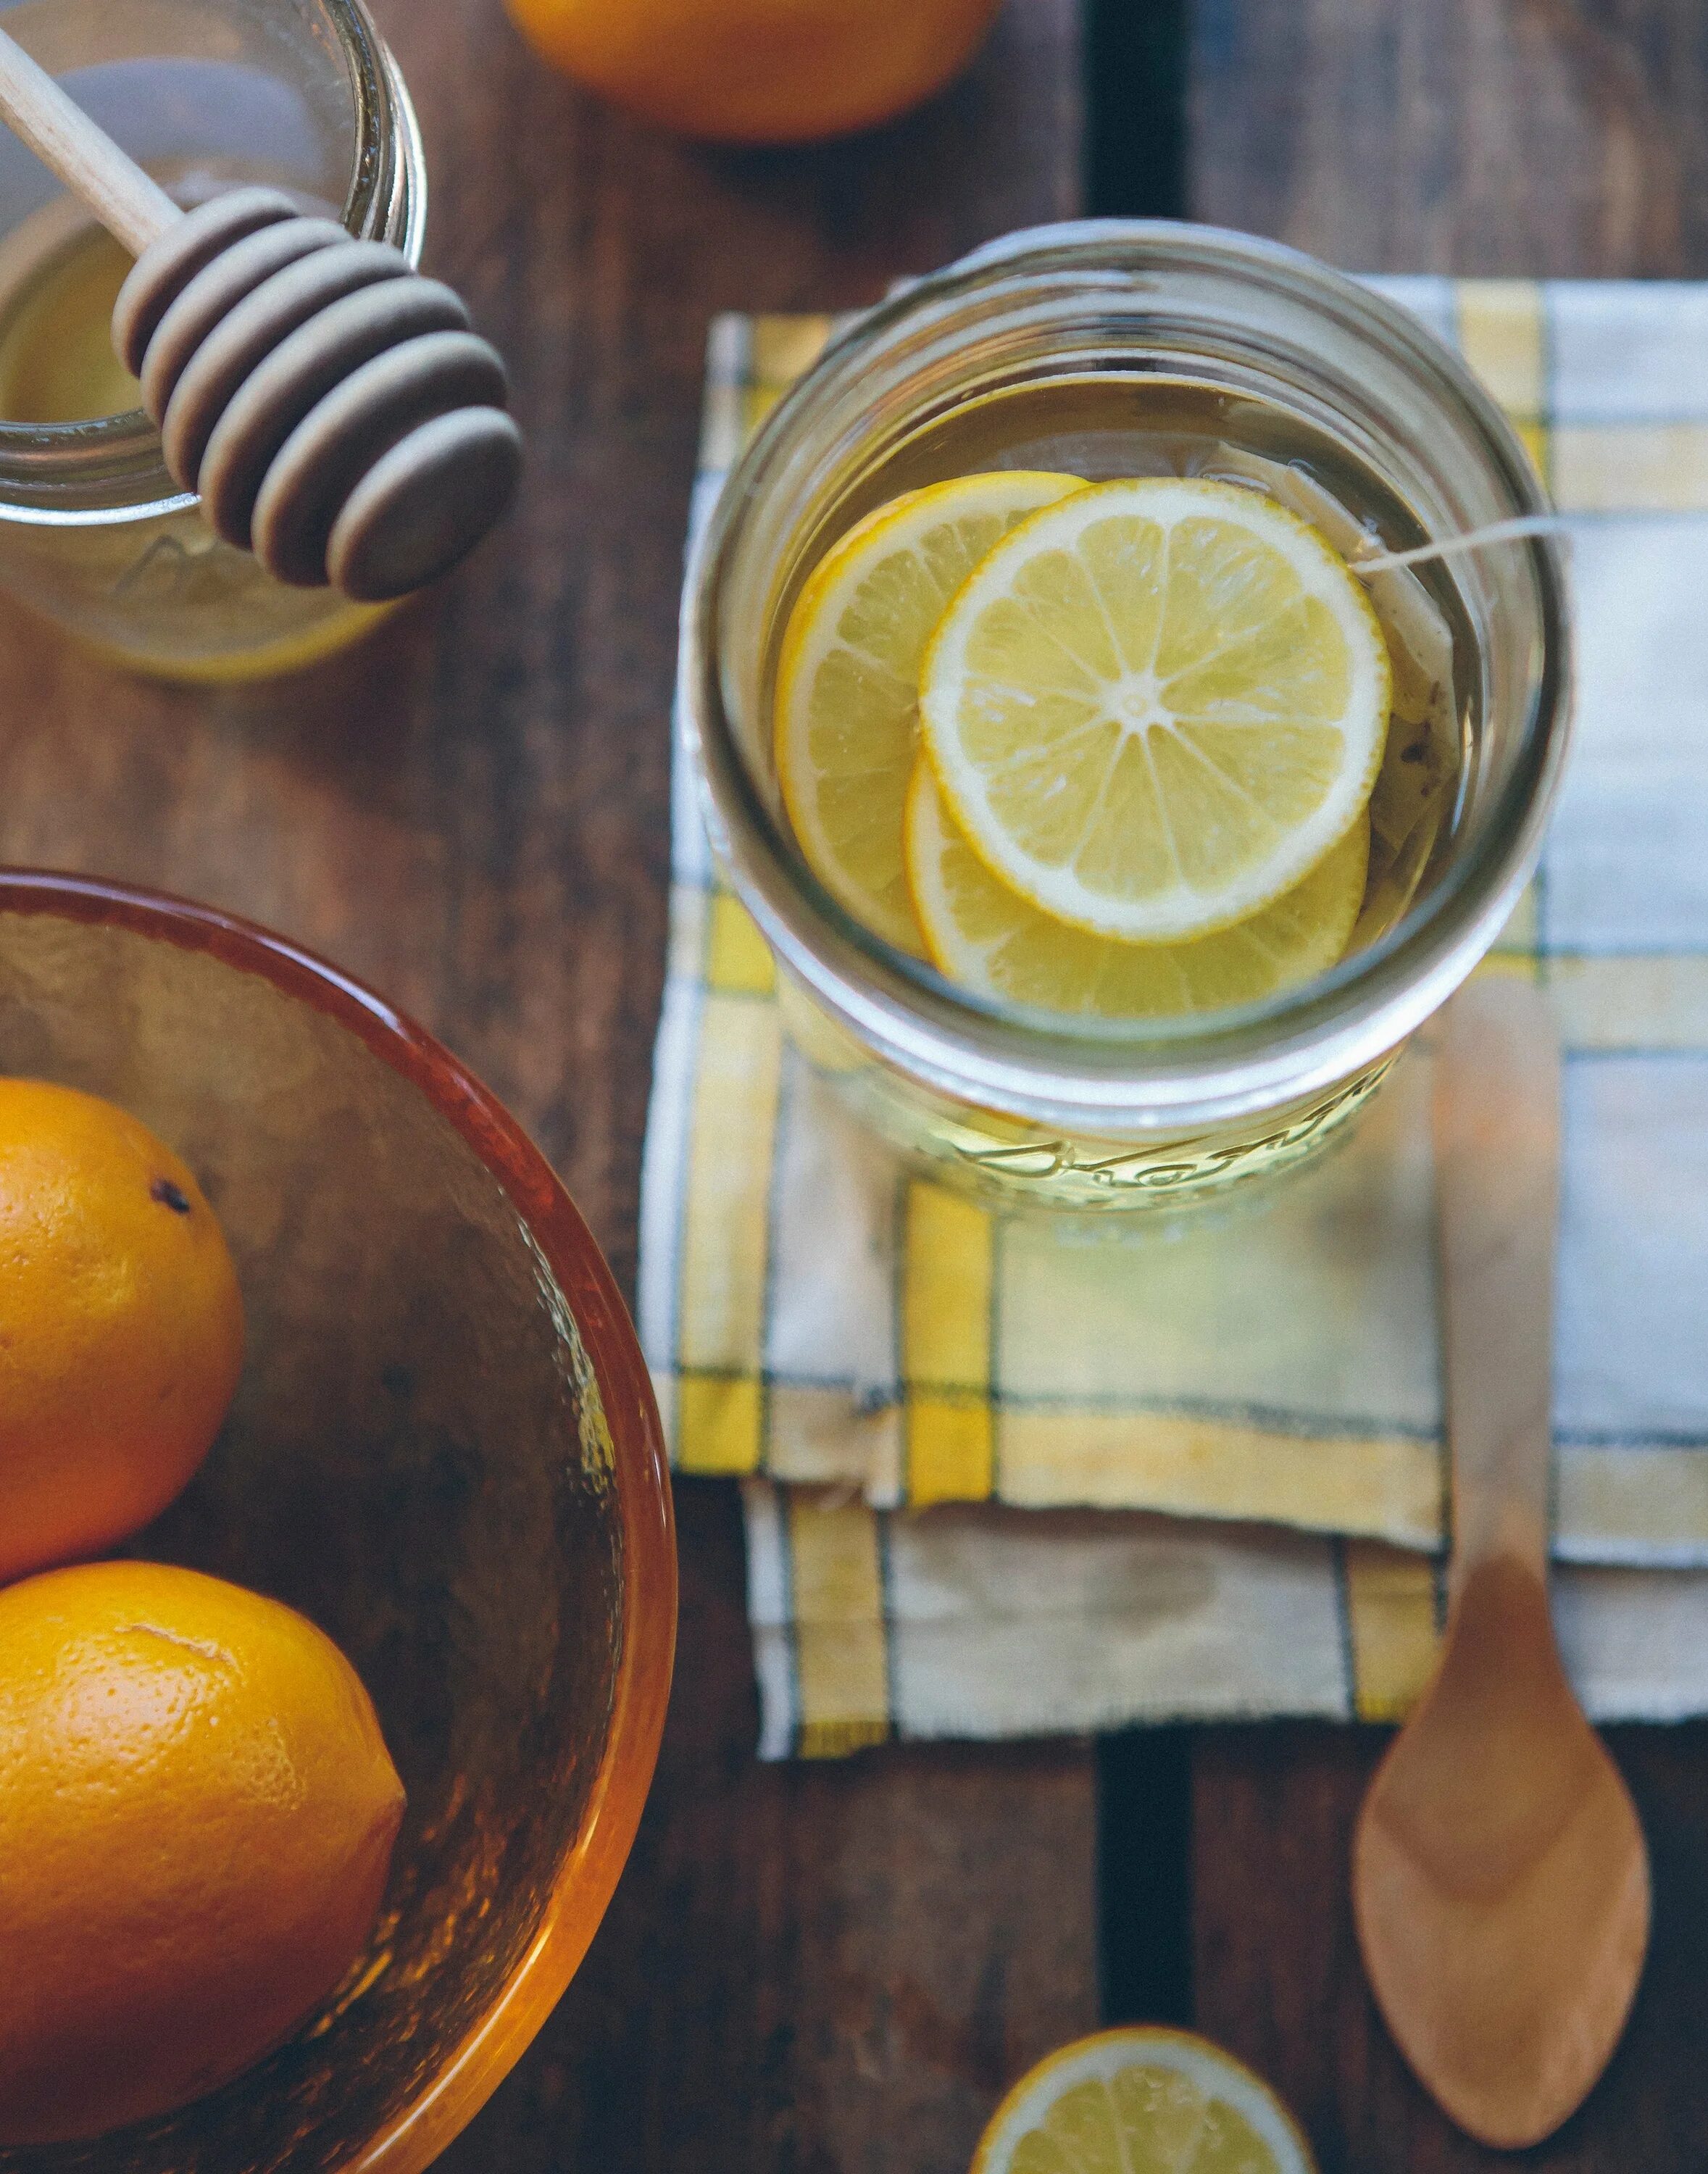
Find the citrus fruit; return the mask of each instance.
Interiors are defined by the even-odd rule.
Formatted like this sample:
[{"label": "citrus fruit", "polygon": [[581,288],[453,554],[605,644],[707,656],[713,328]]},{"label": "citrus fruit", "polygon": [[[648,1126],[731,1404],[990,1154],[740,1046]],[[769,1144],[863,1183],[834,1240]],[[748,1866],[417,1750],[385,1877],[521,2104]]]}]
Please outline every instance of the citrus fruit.
[{"label": "citrus fruit", "polygon": [[923,487],[884,505],[846,533],[812,573],[792,609],[781,655],[776,705],[776,761],[786,806],[803,855],[825,886],[862,924],[899,949],[922,955],[909,900],[902,853],[902,816],[917,748],[917,694],[921,659],[948,603],[1013,524],[1083,486],[1076,478],[1044,472],[1013,471],[970,475]]},{"label": "citrus fruit", "polygon": [[1040,2062],[1010,2090],[984,2132],[973,2161],[972,2174],[1314,2174],[1311,2155],[1293,2119],[1278,2098],[1251,2070],[1207,2040],[1189,2033],[1152,2026],[1133,2026],[1105,2031],[1070,2044]]},{"label": "citrus fruit", "polygon": [[898,114],[946,84],[970,59],[996,11],[993,0],[508,0],[513,19],[542,57],[616,102],[662,126],[710,140],[750,143],[803,142],[865,127]]},{"label": "citrus fruit", "polygon": [[1249,919],[1216,933],[1172,944],[1140,944],[1105,938],[1045,915],[992,875],[945,810],[928,762],[921,758],[909,798],[905,833],[910,887],[932,961],[946,976],[981,995],[1039,1009],[1116,1019],[1181,1015],[1250,1003],[1308,980],[1338,960],[1346,948],[1364,898],[1370,826],[1364,815],[1300,884]]},{"label": "citrus fruit", "polygon": [[958,593],[928,646],[920,687],[923,739],[949,808],[991,869],[1043,911],[1108,936],[1155,943],[1203,936],[1249,917],[1302,880],[1348,830],[1367,803],[1382,759],[1389,715],[1390,666],[1378,620],[1347,565],[1312,527],[1257,493],[1200,479],[1143,479],[1092,487],[1031,516],[994,548]]},{"label": "citrus fruit", "polygon": [[219,1580],[175,1567],[118,1561],[46,1572],[0,1591],[0,2146],[71,2140],[165,2112],[226,2080],[277,2043],[339,1982],[372,1930],[403,1808],[403,1793],[365,1687],[334,1643],[289,1608]]},{"label": "citrus fruit", "polygon": [[237,1279],[221,1229],[191,1171],[139,1122],[102,1099],[45,1082],[0,1078],[0,1580],[102,1548],[139,1528],[178,1494],[209,1449],[234,1394],[241,1364],[244,1322]]}]

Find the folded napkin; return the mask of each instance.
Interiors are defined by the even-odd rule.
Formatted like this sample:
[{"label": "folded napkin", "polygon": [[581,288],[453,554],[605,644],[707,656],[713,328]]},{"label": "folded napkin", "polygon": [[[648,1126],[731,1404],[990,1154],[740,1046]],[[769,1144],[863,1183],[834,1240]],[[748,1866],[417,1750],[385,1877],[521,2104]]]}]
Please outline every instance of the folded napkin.
[{"label": "folded napkin", "polygon": [[[852,1122],[781,1030],[770,960],[751,922],[713,874],[685,758],[674,767],[671,945],[643,1180],[640,1327],[680,1468],[743,1477],[766,1754],[840,1752],[890,1734],[997,1736],[1175,1716],[1399,1712],[1428,1671],[1436,1633],[1445,1490],[1433,1266],[1427,1037],[1404,1058],[1349,1147],[1268,1206],[1161,1225],[1096,1219],[1083,1228],[988,1213],[907,1172]],[[1701,846],[1708,793],[1708,289],[1687,284],[1376,282],[1458,345],[1512,415],[1571,527],[1579,625],[1579,737],[1541,871],[1490,969],[1537,975],[1556,1003],[1568,1059],[1555,1387],[1561,1634],[1592,1712],[1663,1717],[1708,1709],[1708,861]],[[829,336],[830,319],[726,318],[712,330],[696,522],[749,432]]]}]

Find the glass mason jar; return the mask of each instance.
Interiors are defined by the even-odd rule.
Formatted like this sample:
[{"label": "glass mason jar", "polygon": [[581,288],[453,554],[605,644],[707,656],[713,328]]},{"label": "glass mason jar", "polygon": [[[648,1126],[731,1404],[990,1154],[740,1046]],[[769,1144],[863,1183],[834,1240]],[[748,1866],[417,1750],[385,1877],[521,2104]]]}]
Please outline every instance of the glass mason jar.
[{"label": "glass mason jar", "polygon": [[[0,128],[0,409],[24,420],[0,420],[0,587],[129,668],[180,679],[249,679],[304,665],[363,634],[386,608],[354,606],[327,590],[295,590],[272,581],[251,556],[220,543],[165,470],[156,430],[134,403],[135,387],[111,354],[105,316],[129,262],[20,142]],[[402,78],[360,0],[24,0],[3,9],[3,25],[176,199],[187,205],[241,181],[273,183],[343,221],[354,235],[391,241],[419,263],[427,206],[424,165],[418,127]]]},{"label": "glass mason jar", "polygon": [[1326,974],[1256,1004],[1183,1018],[1111,1021],[1021,1010],[971,994],[859,927],[811,873],[784,819],[771,751],[771,698],[781,633],[804,578],[840,533],[900,489],[1003,464],[1057,469],[1095,479],[1130,473],[1122,420],[1158,397],[1213,401],[1246,450],[1363,478],[1382,546],[1403,549],[1547,510],[1540,485],[1512,429],[1462,363],[1408,312],[1298,252],[1244,235],[1166,222],[1089,222],[1028,230],[992,244],[854,321],[770,414],[728,479],[697,553],[684,611],[681,700],[716,859],[775,953],[785,1014],[797,1043],[870,1126],[932,1172],[998,1203],[1108,1211],[1195,1203],[1299,1165],[1344,1132],[1413,1030],[1440,1005],[1496,939],[1532,867],[1564,759],[1570,708],[1564,562],[1554,538],[1532,537],[1435,561],[1430,586],[1455,630],[1447,718],[1452,789],[1436,845],[1403,907]]}]

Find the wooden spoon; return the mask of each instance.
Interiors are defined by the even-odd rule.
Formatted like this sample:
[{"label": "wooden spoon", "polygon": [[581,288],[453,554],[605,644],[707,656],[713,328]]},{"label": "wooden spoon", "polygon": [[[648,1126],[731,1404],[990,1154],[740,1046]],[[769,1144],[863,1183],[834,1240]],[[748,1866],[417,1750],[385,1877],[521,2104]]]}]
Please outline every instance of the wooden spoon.
[{"label": "wooden spoon", "polygon": [[1546,2137],[1576,2108],[1603,2071],[1625,2023],[1647,1945],[1651,1891],[1645,1842],[1624,1783],[1576,1703],[1554,1644],[1548,1593],[1552,1282],[1559,1185],[1559,1049],[1543,998],[1527,982],[1493,976],[1466,987],[1448,1008],[1434,1108],[1454,1535],[1450,1622],[1438,1672],[1371,1782],[1354,1836],[1352,1896],[1365,1968],[1389,2027],[1416,2074],[1456,2123],[1487,2144],[1516,2149]]}]

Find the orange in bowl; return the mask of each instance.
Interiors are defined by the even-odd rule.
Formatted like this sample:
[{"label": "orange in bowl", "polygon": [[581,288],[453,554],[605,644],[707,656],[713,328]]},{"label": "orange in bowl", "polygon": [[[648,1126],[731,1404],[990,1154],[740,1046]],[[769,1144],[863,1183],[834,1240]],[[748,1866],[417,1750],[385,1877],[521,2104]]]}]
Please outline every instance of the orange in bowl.
[{"label": "orange in bowl", "polygon": [[0,1077],[0,1581],[105,1548],[134,1533],[176,1496],[206,1455],[230,1403],[241,1366],[244,1316],[235,1269],[219,1225],[189,1168],[142,1123],[107,1100],[41,1080]]},{"label": "orange in bowl", "polygon": [[24,1966],[0,1972],[0,2146],[76,2140],[165,2112],[230,2079],[268,2051],[338,1985],[369,1939],[383,1891],[404,1799],[366,1691],[337,1646],[294,1610],[229,1583],[176,1567],[125,1561],[84,1565],[26,1579],[0,1592],[0,1950]]},{"label": "orange in bowl", "polygon": [[988,30],[997,0],[507,0],[516,23],[544,58],[614,101],[666,127],[707,140],[753,143],[802,143],[851,132],[888,120],[945,86],[968,62]]}]

